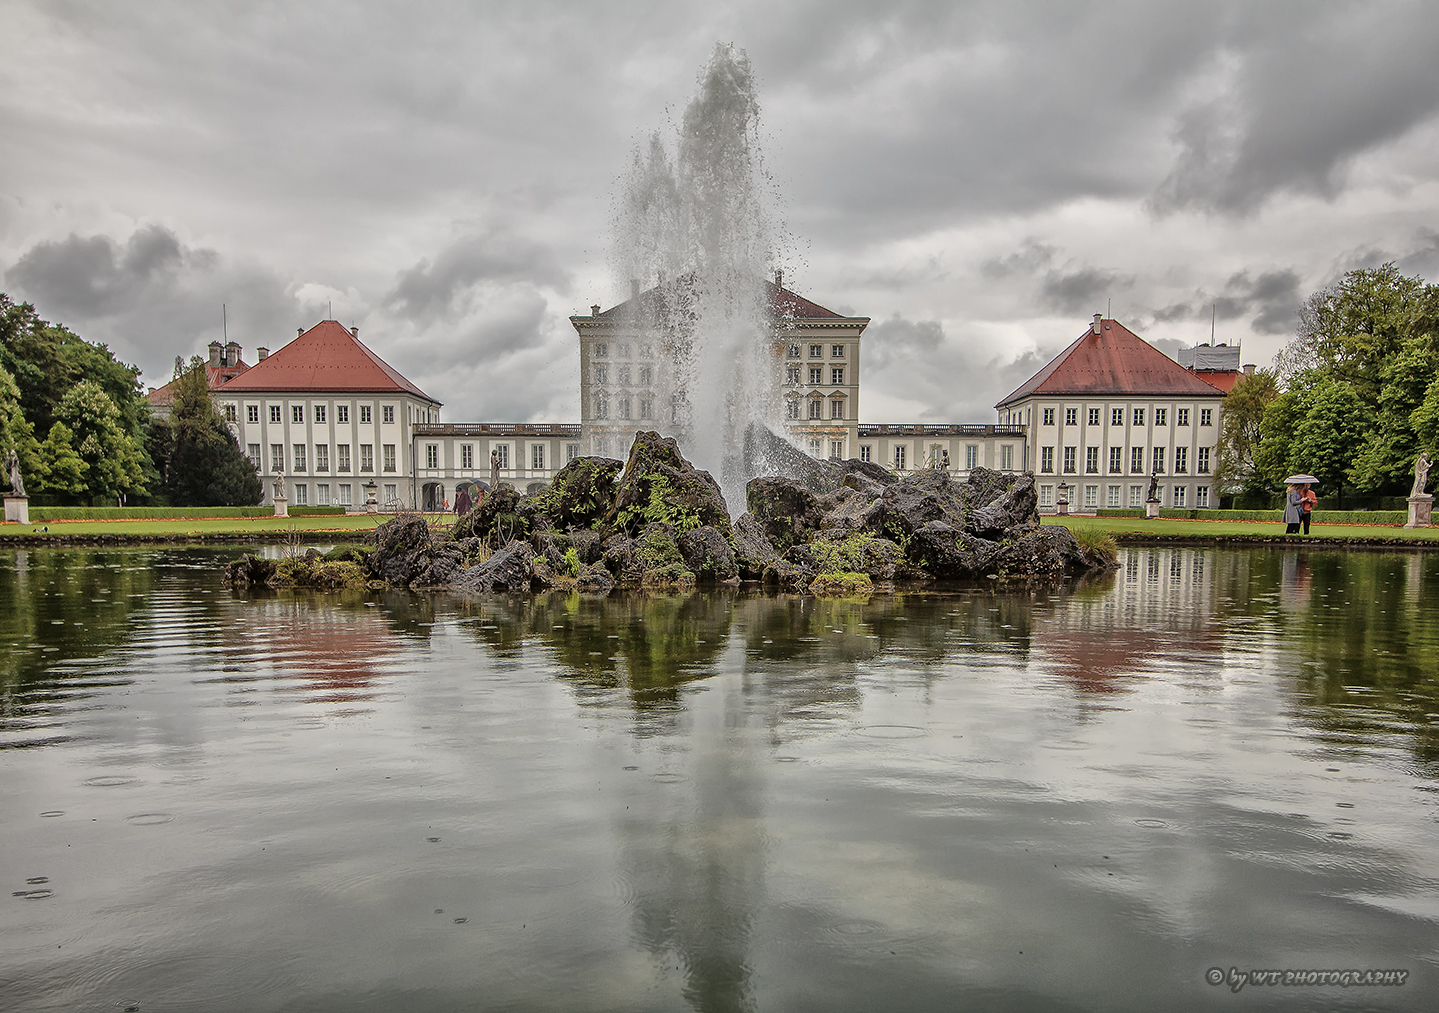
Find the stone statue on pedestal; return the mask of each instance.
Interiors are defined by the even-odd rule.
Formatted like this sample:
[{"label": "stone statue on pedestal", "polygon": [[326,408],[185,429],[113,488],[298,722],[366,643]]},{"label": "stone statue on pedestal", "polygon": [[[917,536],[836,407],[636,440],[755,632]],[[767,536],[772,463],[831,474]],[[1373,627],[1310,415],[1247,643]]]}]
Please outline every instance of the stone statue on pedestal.
[{"label": "stone statue on pedestal", "polygon": [[492,492],[498,489],[500,477],[500,457],[497,448],[492,450],[490,458],[491,488]]},{"label": "stone statue on pedestal", "polygon": [[1159,497],[1158,488],[1160,483],[1156,472],[1150,476],[1151,478],[1146,499],[1147,502],[1159,502]]},{"label": "stone statue on pedestal", "polygon": [[1415,473],[1415,481],[1410,496],[1424,495],[1429,470],[1431,465],[1431,461],[1427,453],[1421,451],[1415,463],[1414,469]]},{"label": "stone statue on pedestal", "polygon": [[26,496],[24,488],[19,459],[16,450],[12,447],[9,452],[7,461],[8,465],[11,490],[11,497],[22,497]]}]

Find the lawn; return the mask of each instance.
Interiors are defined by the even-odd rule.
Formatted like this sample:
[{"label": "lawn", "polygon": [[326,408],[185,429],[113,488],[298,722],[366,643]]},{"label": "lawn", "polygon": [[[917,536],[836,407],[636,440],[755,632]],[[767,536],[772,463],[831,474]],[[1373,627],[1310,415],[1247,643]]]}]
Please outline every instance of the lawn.
[{"label": "lawn", "polygon": [[253,536],[256,541],[279,541],[292,532],[335,532],[339,534],[367,532],[393,515],[361,514],[280,518],[270,517],[219,517],[98,520],[54,520],[25,525],[10,523],[0,524],[0,537],[21,535],[90,537],[95,535],[146,538],[171,538],[192,535],[201,537],[218,535]]},{"label": "lawn", "polygon": [[[1119,517],[1060,517],[1048,516],[1043,518],[1043,522],[1064,524],[1074,530],[1084,529],[1108,532],[1122,539],[1131,537],[1244,538],[1283,536],[1285,528],[1281,523],[1256,521],[1169,519],[1154,519]],[[1427,541],[1439,540],[1439,528],[1406,529],[1401,526],[1315,523],[1311,525],[1310,538],[1360,540],[1404,540]]]}]

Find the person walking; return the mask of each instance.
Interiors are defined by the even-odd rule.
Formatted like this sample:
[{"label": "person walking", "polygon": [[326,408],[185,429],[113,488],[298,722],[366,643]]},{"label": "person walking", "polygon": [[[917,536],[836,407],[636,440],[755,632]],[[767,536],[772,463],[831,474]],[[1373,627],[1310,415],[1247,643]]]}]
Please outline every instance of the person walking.
[{"label": "person walking", "polygon": [[1290,484],[1287,488],[1285,509],[1283,515],[1283,520],[1286,525],[1286,535],[1299,533],[1301,524],[1301,508],[1302,496],[1299,485]]},{"label": "person walking", "polygon": [[1313,490],[1312,486],[1306,484],[1302,488],[1300,506],[1300,515],[1303,532],[1306,537],[1310,532],[1310,525],[1312,512],[1317,504],[1317,495]]}]

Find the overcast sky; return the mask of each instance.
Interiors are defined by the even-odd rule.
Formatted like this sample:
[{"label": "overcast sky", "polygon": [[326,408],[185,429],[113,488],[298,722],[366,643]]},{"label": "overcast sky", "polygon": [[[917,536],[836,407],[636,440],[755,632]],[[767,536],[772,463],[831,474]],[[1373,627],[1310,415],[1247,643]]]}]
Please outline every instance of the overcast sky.
[{"label": "overcast sky", "polygon": [[1245,360],[1267,365],[1293,329],[1299,302],[1349,269],[1388,261],[1439,281],[1439,4],[1428,2],[1073,2],[696,2],[234,3],[0,0],[0,288],[141,367],[150,386],[168,379],[174,356],[196,354],[220,334],[223,302],[233,340],[276,348],[329,312],[445,406],[448,421],[577,420],[577,339],[566,317],[629,294],[610,272],[607,223],[632,151],[653,129],[672,131],[717,40],[747,51],[758,79],[766,162],[784,206],[786,285],[835,310],[874,318],[864,347],[862,421],[992,421],[992,405],[1105,309],[1166,351],[1207,338],[1217,307],[1217,340],[1243,343]]}]

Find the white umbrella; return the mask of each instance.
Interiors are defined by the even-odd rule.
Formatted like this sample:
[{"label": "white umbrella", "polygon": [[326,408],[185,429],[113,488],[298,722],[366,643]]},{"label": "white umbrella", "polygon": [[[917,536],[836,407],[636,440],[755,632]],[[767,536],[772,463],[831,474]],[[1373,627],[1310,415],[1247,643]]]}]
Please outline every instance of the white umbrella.
[{"label": "white umbrella", "polygon": [[1316,484],[1320,481],[1317,477],[1306,474],[1297,474],[1290,476],[1283,480],[1285,484]]}]

